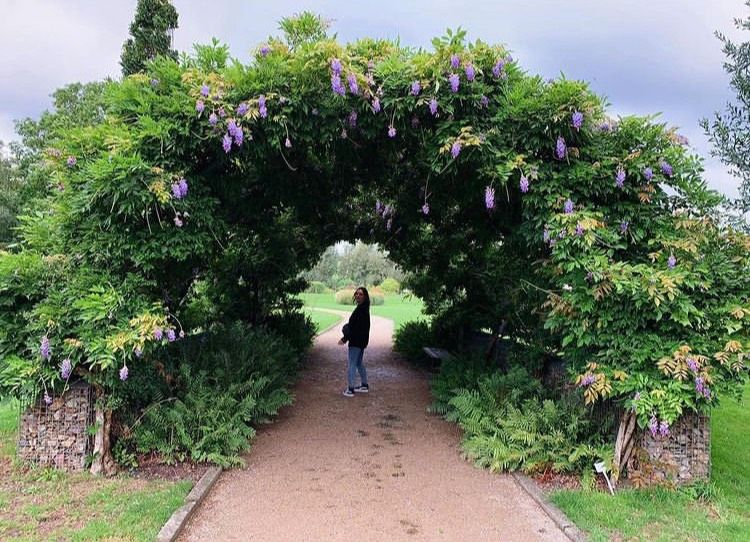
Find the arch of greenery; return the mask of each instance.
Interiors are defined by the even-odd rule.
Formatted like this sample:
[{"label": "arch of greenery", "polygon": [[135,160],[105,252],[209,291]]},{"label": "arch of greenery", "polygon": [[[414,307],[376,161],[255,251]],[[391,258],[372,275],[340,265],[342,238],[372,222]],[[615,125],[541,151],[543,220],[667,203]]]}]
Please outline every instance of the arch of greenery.
[{"label": "arch of greenery", "polygon": [[414,277],[410,285],[447,336],[463,327],[488,327],[504,319],[515,339],[564,356],[577,373],[576,381],[588,401],[614,396],[636,415],[640,425],[669,425],[686,409],[706,409],[745,378],[750,314],[750,239],[720,221],[720,197],[705,187],[700,163],[674,131],[648,118],[609,119],[604,102],[582,83],[561,78],[548,81],[524,73],[503,47],[467,42],[462,31],[434,40],[431,53],[372,38],[343,46],[317,30],[270,39],[257,49],[248,65],[231,60],[221,45],[198,46],[195,56],[154,61],[147,71],[107,85],[104,122],[68,131],[47,153],[48,193],[22,221],[20,245],[0,255],[2,386],[5,392],[54,394],[66,385],[59,372],[64,360],[104,393],[116,396],[124,366],[131,372],[158,356],[169,337],[237,319],[256,325],[296,307],[292,296],[302,288],[297,274],[314,263],[326,246],[339,239],[377,241]]}]

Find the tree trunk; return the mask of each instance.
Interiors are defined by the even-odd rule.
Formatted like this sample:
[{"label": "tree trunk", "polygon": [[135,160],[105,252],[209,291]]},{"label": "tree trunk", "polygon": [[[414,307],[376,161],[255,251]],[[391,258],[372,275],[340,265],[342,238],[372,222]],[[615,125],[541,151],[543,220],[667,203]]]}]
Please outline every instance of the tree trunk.
[{"label": "tree trunk", "polygon": [[631,411],[625,411],[621,417],[615,446],[612,479],[614,484],[616,484],[633,451],[635,439],[635,430],[637,426],[635,413]]},{"label": "tree trunk", "polygon": [[102,475],[109,476],[117,473],[116,464],[111,454],[111,448],[110,437],[111,433],[112,411],[104,407],[104,392],[98,385],[96,388],[95,415],[95,422],[96,432],[94,438],[93,460],[90,468],[90,472],[95,475]]}]

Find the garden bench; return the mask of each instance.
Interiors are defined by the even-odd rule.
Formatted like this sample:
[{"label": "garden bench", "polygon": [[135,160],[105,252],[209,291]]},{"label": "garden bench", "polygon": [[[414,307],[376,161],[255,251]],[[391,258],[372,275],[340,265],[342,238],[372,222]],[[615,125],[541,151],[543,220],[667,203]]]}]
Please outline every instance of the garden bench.
[{"label": "garden bench", "polygon": [[448,351],[444,349],[435,347],[430,347],[426,346],[422,348],[424,352],[430,360],[431,364],[430,367],[433,371],[437,367],[439,367],[442,362],[452,359],[454,356]]}]

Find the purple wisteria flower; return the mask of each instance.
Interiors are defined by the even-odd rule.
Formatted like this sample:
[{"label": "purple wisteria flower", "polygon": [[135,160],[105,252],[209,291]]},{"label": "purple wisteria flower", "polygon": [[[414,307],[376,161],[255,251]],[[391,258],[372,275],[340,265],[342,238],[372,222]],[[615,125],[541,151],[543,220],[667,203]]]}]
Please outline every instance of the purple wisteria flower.
[{"label": "purple wisteria flower", "polygon": [[452,93],[456,93],[458,91],[459,87],[459,83],[460,83],[458,74],[453,73],[448,77],[450,84]]},{"label": "purple wisteria flower", "polygon": [[218,122],[218,117],[215,113],[211,113],[209,116],[208,121],[211,126],[216,126]]},{"label": "purple wisteria flower", "polygon": [[429,203],[425,202],[422,207],[421,210],[424,215],[429,215],[430,209]]},{"label": "purple wisteria flower", "polygon": [[420,95],[421,89],[421,83],[418,81],[413,81],[411,85],[411,89],[410,91],[411,95],[416,96]]},{"label": "purple wisteria flower", "polygon": [[225,134],[222,140],[222,146],[224,150],[227,155],[230,151],[232,146],[233,140],[229,133]]},{"label": "purple wisteria flower", "polygon": [[392,126],[389,126],[387,133],[389,138],[395,138],[397,133],[395,127],[391,125]]},{"label": "purple wisteria flower", "polygon": [[667,265],[669,269],[673,269],[676,266],[677,262],[677,261],[673,254],[670,254],[670,255],[667,261]]},{"label": "purple wisteria flower", "polygon": [[652,168],[648,167],[646,167],[643,171],[644,176],[647,181],[651,181],[653,177],[654,174]]},{"label": "purple wisteria flower", "polygon": [[555,154],[557,158],[561,160],[565,158],[567,154],[567,148],[566,143],[563,137],[558,137],[556,143]]},{"label": "purple wisteria flower", "polygon": [[664,420],[662,420],[659,425],[659,432],[660,436],[664,437],[668,435],[669,435],[669,424]]},{"label": "purple wisteria flower", "polygon": [[44,392],[43,400],[46,405],[49,406],[51,405],[53,401],[47,391]]},{"label": "purple wisteria flower", "polygon": [[60,374],[62,379],[68,380],[71,375],[72,371],[72,364],[70,359],[67,358],[62,361],[60,368]]},{"label": "purple wisteria flower", "polygon": [[141,348],[140,347],[136,347],[134,350],[134,355],[135,353],[136,358],[141,358],[143,354],[143,352]]},{"label": "purple wisteria flower", "polygon": [[452,145],[450,151],[453,158],[453,159],[457,158],[461,151],[462,146],[460,142],[459,141],[455,141]]},{"label": "purple wisteria flower", "polygon": [[495,191],[493,187],[487,186],[485,189],[485,206],[487,210],[491,210],[495,208]]},{"label": "purple wisteria flower", "polygon": [[168,342],[174,342],[176,339],[176,335],[174,330],[173,329],[169,329],[168,331],[167,329],[167,338]]},{"label": "purple wisteria flower", "polygon": [[229,120],[227,124],[227,130],[230,136],[234,137],[235,134],[238,128],[237,124],[235,120]]},{"label": "purple wisteria flower", "polygon": [[223,106],[218,109],[218,113],[219,117],[223,118],[226,117],[226,112]]},{"label": "purple wisteria flower", "polygon": [[172,194],[175,199],[182,199],[187,195],[188,189],[187,181],[183,178],[177,182],[172,184]]},{"label": "purple wisteria flower", "polygon": [[210,92],[210,88],[207,84],[203,84],[201,87],[200,94],[204,97],[208,97]]},{"label": "purple wisteria flower", "polygon": [[76,157],[74,156],[69,156],[67,159],[66,163],[69,168],[73,168],[76,165],[77,161]]},{"label": "purple wisteria flower", "polygon": [[686,363],[688,368],[691,372],[696,373],[698,372],[699,367],[698,362],[693,358],[691,357],[686,359]]},{"label": "purple wisteria flower", "polygon": [[460,59],[458,55],[457,54],[453,54],[452,53],[450,61],[452,69],[457,69],[460,65]]},{"label": "purple wisteria flower", "polygon": [[391,231],[392,227],[392,222],[393,224],[392,218],[389,218],[386,223],[386,227],[387,231]]},{"label": "purple wisteria flower", "polygon": [[522,193],[527,193],[529,190],[529,182],[528,178],[524,175],[521,175],[519,186]]},{"label": "purple wisteria flower", "polygon": [[412,127],[413,128],[417,128],[420,126],[420,122],[419,118],[415,115],[411,117],[410,123]]},{"label": "purple wisteria flower", "polygon": [[49,360],[51,356],[50,343],[48,337],[46,335],[42,337],[40,345],[40,354],[43,359]]},{"label": "purple wisteria flower", "polygon": [[381,111],[381,106],[380,101],[378,97],[374,97],[374,98],[371,105],[373,110],[373,112],[377,113]]},{"label": "purple wisteria flower", "polygon": [[702,395],[707,399],[709,399],[711,395],[710,388],[706,384],[704,378],[699,376],[695,378],[695,388],[696,392]]},{"label": "purple wisteria flower", "polygon": [[127,365],[123,365],[119,372],[119,377],[121,381],[125,381],[127,380],[129,375],[129,371]]},{"label": "purple wisteria flower", "polygon": [[154,336],[155,340],[159,341],[162,340],[163,334],[163,332],[161,328],[156,328],[154,331]]},{"label": "purple wisteria flower", "polygon": [[292,143],[289,137],[287,137],[284,144],[285,146],[285,148],[292,148]]},{"label": "purple wisteria flower", "polygon": [[505,63],[503,59],[499,59],[493,67],[492,69],[492,73],[495,78],[499,78],[504,72]]},{"label": "purple wisteria flower", "polygon": [[261,118],[267,118],[268,113],[267,111],[266,98],[264,95],[260,95],[258,99],[258,102],[259,114]]},{"label": "purple wisteria flower", "polygon": [[342,65],[339,59],[334,57],[331,61],[331,69],[334,75],[340,76],[342,69]]},{"label": "purple wisteria flower", "polygon": [[357,95],[359,92],[358,84],[357,81],[356,76],[353,72],[348,74],[347,79],[349,87],[351,93]]},{"label": "purple wisteria flower", "polygon": [[248,111],[248,106],[245,102],[241,102],[236,109],[237,115],[242,116],[244,116]]},{"label": "purple wisteria flower", "polygon": [[381,201],[380,200],[376,200],[375,209],[376,213],[380,215],[381,214],[383,213],[384,209],[384,207]]},{"label": "purple wisteria flower", "polygon": [[480,99],[480,104],[483,108],[487,108],[489,105],[489,99],[486,95],[482,95]]},{"label": "purple wisteria flower", "polygon": [[579,221],[576,226],[576,228],[575,232],[576,236],[583,236],[585,231],[583,226]]},{"label": "purple wisteria flower", "polygon": [[353,109],[349,114],[347,118],[347,119],[349,126],[353,128],[357,126],[357,122],[358,116],[357,112]]},{"label": "purple wisteria flower", "polygon": [[260,50],[261,56],[265,58],[269,53],[270,51],[270,47],[266,44],[265,44],[261,46]]},{"label": "purple wisteria flower", "polygon": [[181,218],[180,218],[178,214],[173,220],[174,223],[176,227],[181,228],[183,225],[184,224]]},{"label": "purple wisteria flower", "polygon": [[195,108],[196,112],[200,114],[201,113],[204,111],[205,107],[205,105],[203,101],[202,100],[198,100],[196,103]]},{"label": "purple wisteria flower", "polygon": [[586,273],[585,279],[587,283],[591,283],[593,281],[594,277],[593,272],[590,271]]},{"label": "purple wisteria flower", "polygon": [[159,80],[156,78],[152,78],[150,81],[150,85],[154,88],[158,86],[159,84]]},{"label": "purple wisteria flower", "polygon": [[184,330],[181,329],[178,335],[181,339],[185,337],[185,333]]},{"label": "purple wisteria flower", "polygon": [[551,236],[549,229],[545,227],[545,228],[543,231],[543,242],[546,244],[550,242]]},{"label": "purple wisteria flower", "polygon": [[336,94],[341,96],[345,96],[346,92],[344,87],[338,74],[331,75],[331,85],[332,91]]},{"label": "purple wisteria flower", "polygon": [[472,64],[468,63],[465,67],[465,74],[468,81],[473,81],[475,78],[475,70]]},{"label": "purple wisteria flower", "polygon": [[665,176],[670,177],[673,175],[673,169],[671,165],[667,162],[663,160],[660,164],[660,168],[662,172]]},{"label": "purple wisteria flower", "polygon": [[588,372],[579,383],[579,387],[587,387],[591,385],[596,381],[596,377],[592,374]]},{"label": "purple wisteria flower", "polygon": [[616,187],[619,188],[623,188],[626,177],[626,173],[622,167],[617,168],[616,177]]},{"label": "purple wisteria flower", "polygon": [[574,211],[574,204],[571,199],[567,199],[564,203],[564,205],[563,209],[565,214],[572,214]]},{"label": "purple wisteria flower", "polygon": [[575,111],[572,115],[571,119],[571,123],[574,129],[579,130],[580,130],[581,127],[583,123],[584,117],[583,113],[579,111]]},{"label": "purple wisteria flower", "polygon": [[386,204],[383,209],[383,216],[384,218],[390,216],[392,216],[393,212],[393,208],[390,204]]},{"label": "purple wisteria flower", "polygon": [[620,232],[624,234],[625,233],[628,231],[629,226],[629,222],[627,221],[622,221],[620,224]]},{"label": "purple wisteria flower", "polygon": [[655,415],[652,415],[652,416],[649,421],[648,427],[652,435],[652,436],[656,436],[657,433],[659,428],[659,424],[658,420]]},{"label": "purple wisteria flower", "polygon": [[433,97],[429,104],[429,108],[430,112],[434,117],[437,113],[438,109],[438,104],[437,100]]},{"label": "purple wisteria flower", "polygon": [[239,147],[243,144],[244,138],[244,133],[243,128],[238,126],[235,131],[234,136],[233,134],[233,139],[236,146]]}]

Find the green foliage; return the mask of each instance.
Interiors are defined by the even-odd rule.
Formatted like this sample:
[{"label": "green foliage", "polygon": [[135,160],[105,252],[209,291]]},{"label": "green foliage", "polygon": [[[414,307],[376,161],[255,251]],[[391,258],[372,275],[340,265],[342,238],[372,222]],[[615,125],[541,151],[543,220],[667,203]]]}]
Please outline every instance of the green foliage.
[{"label": "green foliage", "polygon": [[299,362],[299,353],[273,333],[247,329],[238,323],[223,329],[216,329],[211,335],[193,339],[177,346],[176,373],[170,396],[158,399],[144,409],[143,415],[134,423],[132,441],[125,440],[126,450],[133,446],[139,453],[156,452],[169,461],[190,459],[201,462],[210,462],[225,466],[241,465],[239,454],[248,449],[258,424],[269,422],[281,407],[292,403],[292,397],[287,390]]},{"label": "green foliage", "polygon": [[[747,158],[750,154],[750,141],[747,136],[750,131],[750,118],[748,114],[748,103],[750,103],[750,74],[747,67],[750,62],[750,42],[737,43],[717,31],[716,37],[721,41],[726,59],[723,66],[730,78],[730,86],[735,94],[735,99],[727,104],[724,113],[715,113],[712,119],[701,119],[701,125],[714,147],[713,155],[720,157],[722,162],[729,167],[732,174],[741,179],[740,192],[740,199],[737,203],[740,211],[744,213],[750,211],[750,163]],[[750,30],[750,17],[743,19],[735,19],[735,25],[739,30],[746,31]],[[750,2],[746,1],[745,5],[750,7]]]},{"label": "green foliage", "polygon": [[428,323],[424,321],[412,321],[405,323],[398,327],[394,334],[394,350],[400,353],[410,361],[419,364],[423,364],[427,362],[426,356],[422,347],[435,345],[434,336]]},{"label": "green foliage", "polygon": [[130,26],[130,38],[124,43],[120,61],[123,75],[127,76],[144,71],[148,62],[161,55],[176,59],[178,53],[171,48],[172,42],[172,32],[178,27],[178,15],[176,10],[169,0],[138,0],[134,19]]},{"label": "green foliage", "polygon": [[[355,244],[341,243],[327,248],[316,264],[310,269],[302,273],[303,277],[309,281],[315,281],[324,282],[329,288],[340,288],[353,285],[378,284],[390,277],[402,278],[403,274],[393,261],[392,262],[378,245],[359,242]],[[397,293],[399,288],[392,289],[385,293]]]},{"label": "green foliage", "polygon": [[391,277],[387,277],[379,284],[379,288],[382,289],[385,294],[396,294],[400,292],[401,286],[399,281]]},{"label": "green foliage", "polygon": [[318,281],[312,281],[304,292],[309,293],[320,294],[325,293],[332,293],[332,291],[325,283]]}]

